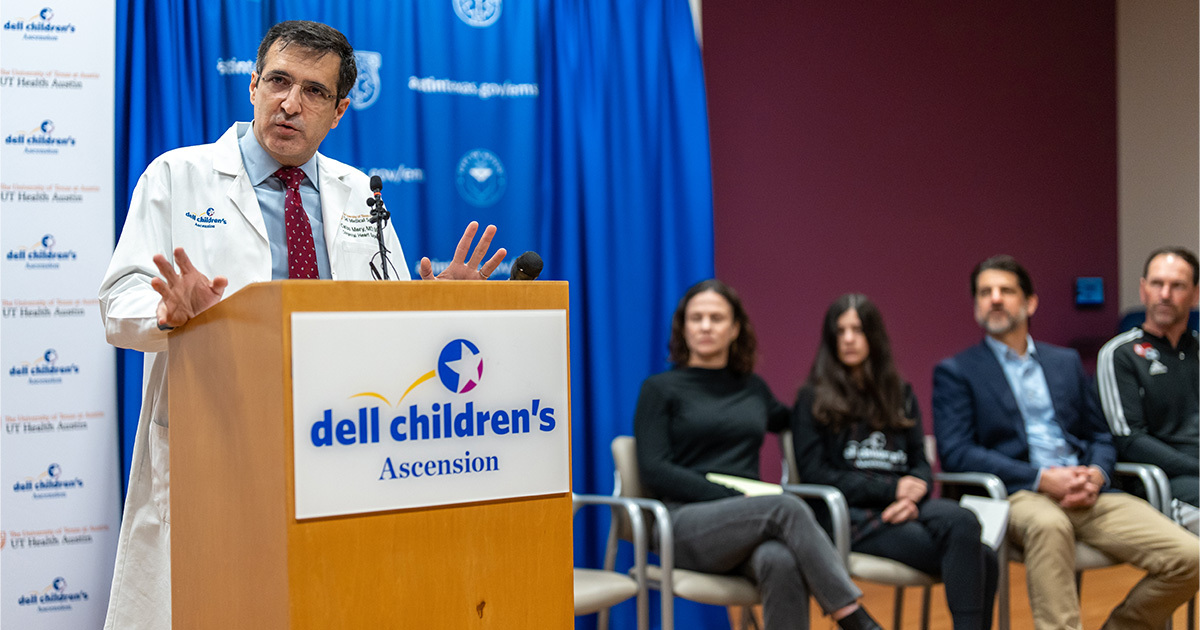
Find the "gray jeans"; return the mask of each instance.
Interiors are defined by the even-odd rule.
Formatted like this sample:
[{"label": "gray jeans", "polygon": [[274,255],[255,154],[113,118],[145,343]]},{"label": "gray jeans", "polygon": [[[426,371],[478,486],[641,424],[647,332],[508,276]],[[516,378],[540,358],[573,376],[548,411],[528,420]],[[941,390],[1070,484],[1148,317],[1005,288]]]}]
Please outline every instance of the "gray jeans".
[{"label": "gray jeans", "polygon": [[765,626],[771,630],[786,628],[808,628],[809,617],[808,598],[810,594],[827,615],[853,603],[863,594],[850,579],[830,539],[814,518],[812,511],[802,500],[791,494],[755,497],[738,497],[682,505],[671,510],[675,545],[676,567],[711,573],[744,573],[756,582],[762,594]]}]

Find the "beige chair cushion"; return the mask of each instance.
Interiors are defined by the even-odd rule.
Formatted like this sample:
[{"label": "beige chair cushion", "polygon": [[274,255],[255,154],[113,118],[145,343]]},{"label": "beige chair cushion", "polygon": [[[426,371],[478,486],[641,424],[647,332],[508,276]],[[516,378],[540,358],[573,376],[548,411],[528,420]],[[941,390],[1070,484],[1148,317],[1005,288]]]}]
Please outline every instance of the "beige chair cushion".
[{"label": "beige chair cushion", "polygon": [[610,571],[574,568],[574,612],[575,616],[590,614],[609,607],[635,596],[638,590],[636,581],[632,577]]},{"label": "beige chair cushion", "polygon": [[[747,578],[736,576],[703,573],[682,569],[674,569],[673,574],[673,583],[672,587],[674,594],[685,599],[701,603],[722,606],[752,606],[762,602],[756,585]],[[647,565],[647,578],[653,582],[661,582],[662,570],[658,565]]]},{"label": "beige chair cushion", "polygon": [[894,586],[915,587],[931,586],[939,582],[931,576],[900,562],[890,559],[871,555],[852,552],[849,556],[849,570],[853,578]]}]

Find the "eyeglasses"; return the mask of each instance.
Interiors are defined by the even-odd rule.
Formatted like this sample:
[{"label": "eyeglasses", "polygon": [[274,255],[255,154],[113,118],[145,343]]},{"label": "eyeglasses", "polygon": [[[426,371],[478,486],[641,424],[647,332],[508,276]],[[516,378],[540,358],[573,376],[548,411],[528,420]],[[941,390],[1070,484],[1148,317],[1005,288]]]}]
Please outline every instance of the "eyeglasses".
[{"label": "eyeglasses", "polygon": [[[286,74],[276,72],[260,77],[259,83],[271,96],[283,98],[290,94],[292,89],[297,83],[293,78]],[[300,92],[304,105],[312,107],[323,107],[337,98],[325,87],[318,83],[299,83],[301,88]]]}]

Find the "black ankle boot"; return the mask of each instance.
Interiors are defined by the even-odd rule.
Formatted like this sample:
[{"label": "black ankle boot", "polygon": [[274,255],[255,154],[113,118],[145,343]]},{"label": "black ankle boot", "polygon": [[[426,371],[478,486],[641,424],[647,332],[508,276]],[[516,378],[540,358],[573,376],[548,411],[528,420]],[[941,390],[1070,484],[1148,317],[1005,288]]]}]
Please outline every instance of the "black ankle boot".
[{"label": "black ankle boot", "polygon": [[837,621],[841,630],[882,630],[882,628],[878,623],[862,606],[849,615]]}]

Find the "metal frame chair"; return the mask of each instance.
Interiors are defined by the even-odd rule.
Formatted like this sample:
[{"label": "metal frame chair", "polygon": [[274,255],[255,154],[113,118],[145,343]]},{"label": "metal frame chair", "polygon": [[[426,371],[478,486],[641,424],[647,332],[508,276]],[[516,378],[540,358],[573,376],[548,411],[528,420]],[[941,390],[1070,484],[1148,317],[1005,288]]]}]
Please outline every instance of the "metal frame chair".
[{"label": "metal frame chair", "polygon": [[[893,630],[899,630],[902,624],[904,593],[906,587],[918,587],[922,589],[921,630],[928,630],[930,619],[931,591],[933,586],[941,582],[941,578],[924,573],[892,559],[850,551],[850,524],[847,504],[842,492],[830,486],[826,486],[837,494],[831,501],[840,506],[830,512],[833,539],[852,578],[894,587]],[[791,430],[780,432],[779,439],[784,458],[785,480],[800,480]]]},{"label": "metal frame chair", "polygon": [[[633,500],[649,514],[659,541],[659,565],[646,565],[647,587],[661,591],[661,630],[673,630],[673,599],[677,596],[691,601],[727,607],[738,606],[743,608],[743,619],[747,625],[757,627],[757,621],[749,610],[762,601],[757,586],[745,577],[704,573],[674,567],[673,550],[673,532],[669,513],[664,504],[650,496],[641,483],[636,454],[636,443],[632,436],[617,436],[611,446],[616,469],[614,495]],[[832,513],[839,511],[849,522],[845,502],[833,487],[806,484],[784,485],[784,490],[802,497],[824,501]],[[625,519],[614,518],[610,529],[605,568],[610,570],[614,565],[618,540],[628,540],[631,533]]]},{"label": "metal frame chair", "polygon": [[642,630],[648,629],[648,596],[645,579],[645,571],[647,552],[647,542],[645,525],[640,506],[630,500],[612,496],[572,494],[572,511],[576,514],[581,507],[587,505],[609,506],[614,513],[622,509],[625,518],[629,519],[634,550],[634,566],[628,574],[606,569],[574,568],[574,616],[580,616],[604,611],[632,597],[637,597],[637,629]]}]

